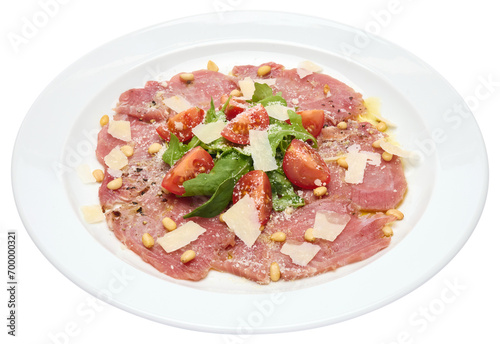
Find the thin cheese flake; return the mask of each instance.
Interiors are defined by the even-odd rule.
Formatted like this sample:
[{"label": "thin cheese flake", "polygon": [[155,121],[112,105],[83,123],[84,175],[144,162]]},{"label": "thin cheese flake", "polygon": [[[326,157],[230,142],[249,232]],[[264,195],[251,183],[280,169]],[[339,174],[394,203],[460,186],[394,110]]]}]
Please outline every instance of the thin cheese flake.
[{"label": "thin cheese flake", "polygon": [[81,164],[83,165],[79,165],[76,169],[77,175],[82,182],[86,184],[95,183],[96,181],[92,173],[90,166],[87,164]]},{"label": "thin cheese flake", "polygon": [[345,176],[345,180],[347,183],[356,184],[362,183],[364,179],[364,174],[367,164],[378,166],[381,164],[381,154],[374,152],[360,151],[360,147],[357,143],[347,148],[348,153],[345,156],[348,167]]},{"label": "thin cheese flake", "polygon": [[163,103],[168,107],[178,113],[185,111],[192,107],[193,107],[191,103],[184,98],[183,96],[179,95],[175,95],[171,97],[163,100]]},{"label": "thin cheese flake", "polygon": [[192,129],[193,134],[200,139],[203,143],[208,144],[212,142],[221,137],[221,132],[227,123],[220,121],[216,121],[218,122],[214,122],[206,124],[201,123]]},{"label": "thin cheese flake", "polygon": [[323,68],[314,63],[310,61],[304,61],[300,63],[299,64],[298,68],[300,69],[304,69],[308,71],[313,72],[319,73],[323,71]]},{"label": "thin cheese flake", "polygon": [[116,138],[124,141],[127,142],[131,141],[132,137],[131,136],[131,129],[130,122],[128,121],[121,120],[113,121],[113,120],[109,122],[108,131],[108,133],[112,136]]},{"label": "thin cheese flake", "polygon": [[253,79],[254,83],[258,83],[265,84],[269,86],[272,86],[276,84],[276,79],[274,78],[270,78],[266,79]]},{"label": "thin cheese flake", "polygon": [[252,158],[254,163],[254,170],[270,171],[274,170],[278,168],[268,137],[267,131],[249,130],[250,149]]},{"label": "thin cheese flake", "polygon": [[172,231],[165,234],[164,236],[157,239],[157,243],[168,253],[175,251],[185,246],[194,241],[202,234],[207,230],[193,221],[189,221],[176,229]]},{"label": "thin cheese flake", "polygon": [[239,86],[241,91],[243,95],[243,98],[248,100],[252,98],[255,91],[255,87],[254,82],[250,77],[247,77],[242,80],[238,81]]},{"label": "thin cheese flake", "polygon": [[307,76],[313,74],[313,72],[309,70],[302,68],[297,68],[297,73],[300,78],[301,79],[302,79]]},{"label": "thin cheese flake", "polygon": [[102,211],[101,205],[87,205],[85,206],[81,206],[80,210],[81,210],[84,219],[87,223],[92,224],[101,222],[105,220],[105,217],[103,212]]},{"label": "thin cheese flake", "polygon": [[407,151],[398,146],[392,144],[386,140],[385,139],[380,141],[380,145],[383,150],[391,154],[406,158],[410,157],[413,154],[409,151]]},{"label": "thin cheese flake", "polygon": [[271,104],[265,107],[266,110],[269,116],[270,117],[283,121],[289,120],[288,110],[294,110],[278,103],[274,103],[276,104]]},{"label": "thin cheese flake", "polygon": [[257,210],[254,202],[251,197],[247,194],[222,215],[222,219],[235,234],[239,238],[249,247],[253,246],[258,237],[261,233],[260,228],[261,224],[260,224]]},{"label": "thin cheese flake", "polygon": [[315,216],[315,220],[312,233],[315,238],[319,238],[327,240],[333,242],[338,236],[343,231],[350,220],[350,216],[346,214],[341,214],[333,212],[317,212]]},{"label": "thin cheese flake", "polygon": [[293,263],[302,266],[307,266],[309,262],[313,259],[320,250],[320,246],[305,242],[299,245],[295,244],[291,244],[286,242],[282,247],[280,251],[282,253],[289,256],[292,260]]},{"label": "thin cheese flake", "polygon": [[120,170],[124,167],[128,165],[128,159],[126,155],[122,152],[118,146],[111,150],[109,154],[104,157],[104,161],[106,165],[110,168],[114,170]]}]

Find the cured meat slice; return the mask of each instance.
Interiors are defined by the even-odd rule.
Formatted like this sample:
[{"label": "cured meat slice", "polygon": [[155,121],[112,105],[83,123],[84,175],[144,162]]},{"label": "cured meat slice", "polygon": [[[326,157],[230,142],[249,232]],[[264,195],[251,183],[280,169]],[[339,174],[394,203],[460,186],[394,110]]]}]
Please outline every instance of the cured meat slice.
[{"label": "cured meat slice", "polygon": [[[260,78],[262,80],[275,79],[275,81],[271,86],[275,92],[282,92],[282,97],[287,101],[288,105],[296,107],[296,111],[300,111],[314,109],[321,109],[325,111],[326,124],[335,125],[339,122],[355,118],[366,111],[361,94],[356,92],[352,88],[338,80],[331,77],[325,74],[315,73],[301,77],[296,69],[286,69],[281,65],[271,62],[257,66],[247,65],[234,67],[231,73],[241,80],[248,76],[258,83]],[[259,66],[267,65],[271,66],[271,70],[269,74],[261,78],[257,73]]]},{"label": "cured meat slice", "polygon": [[[345,180],[346,169],[338,165],[335,159],[348,153],[349,147],[357,146],[361,152],[376,153],[380,155],[384,152],[382,148],[372,148],[372,143],[386,136],[374,128],[371,124],[364,122],[360,123],[352,121],[348,123],[348,128],[343,130],[333,126],[324,128],[319,138],[319,153],[326,161],[330,161],[329,166],[331,173],[331,181],[327,186],[329,194],[350,199],[360,210],[369,211],[384,211],[395,207],[403,200],[407,187],[407,183],[405,178],[401,159],[395,155],[390,161],[380,160],[380,165],[367,164],[364,173],[363,183],[354,184],[348,183]],[[316,199],[310,191],[305,191],[301,194],[310,202]]]},{"label": "cured meat slice", "polygon": [[227,94],[237,87],[235,80],[231,77],[221,73],[205,70],[200,70],[192,73],[194,77],[193,81],[186,82],[180,78],[181,73],[174,76],[167,82],[148,81],[143,88],[137,88],[126,91],[120,96],[119,101],[115,109],[116,113],[136,117],[145,121],[160,121],[167,118],[172,114],[176,113],[164,103],[166,99],[175,96],[181,96],[193,106],[197,106],[206,110],[210,107],[210,102],[213,97],[215,105],[218,106],[222,95]]},{"label": "cured meat slice", "polygon": [[[257,282],[261,284],[266,284],[270,282],[269,269],[272,262],[277,262],[280,267],[282,280],[295,280],[334,270],[342,266],[366,259],[389,245],[391,239],[383,235],[382,228],[388,223],[394,221],[394,217],[381,214],[377,214],[369,216],[359,216],[352,208],[348,200],[339,200],[332,197],[315,202],[297,210],[291,216],[281,213],[274,216],[270,221],[256,243],[249,248],[237,238],[234,247],[229,247],[219,253],[219,261],[214,262],[214,267],[218,270],[231,273]],[[315,239],[314,244],[321,248],[319,252],[307,266],[301,266],[293,263],[290,257],[280,252],[283,243],[271,241],[270,236],[275,232],[284,232],[286,236],[286,242],[298,244],[305,242],[304,235],[306,230],[314,226],[316,212],[325,210],[350,215],[351,220],[341,234],[332,242],[322,239]]]}]

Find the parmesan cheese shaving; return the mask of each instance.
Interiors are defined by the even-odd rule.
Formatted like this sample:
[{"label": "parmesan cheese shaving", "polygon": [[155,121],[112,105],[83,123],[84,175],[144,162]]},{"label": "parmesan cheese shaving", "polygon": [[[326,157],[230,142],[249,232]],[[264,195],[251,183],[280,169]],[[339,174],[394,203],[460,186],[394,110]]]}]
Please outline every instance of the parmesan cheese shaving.
[{"label": "parmesan cheese shaving", "polygon": [[81,206],[81,211],[84,219],[87,223],[91,224],[100,222],[104,221],[105,217],[101,207],[100,205],[87,205],[85,206]]},{"label": "parmesan cheese shaving", "polygon": [[131,139],[131,129],[130,122],[128,121],[121,120],[113,121],[113,120],[109,122],[108,131],[108,133],[112,136],[116,138],[127,142],[132,140]]},{"label": "parmesan cheese shaving", "polygon": [[298,68],[300,69],[304,69],[308,71],[313,72],[319,73],[323,71],[323,68],[314,63],[310,61],[304,61],[300,63],[299,62]]},{"label": "parmesan cheese shaving", "polygon": [[302,79],[307,76],[313,74],[313,72],[303,68],[297,68],[297,73],[300,79]]},{"label": "parmesan cheese shaving", "polygon": [[260,224],[257,210],[254,202],[251,197],[247,194],[222,215],[222,219],[235,234],[239,238],[249,247],[253,245],[261,233],[260,228],[261,224]]},{"label": "parmesan cheese shaving", "polygon": [[271,104],[265,107],[266,110],[269,116],[270,117],[283,121],[289,120],[288,110],[294,110],[278,103],[274,103],[276,104]]},{"label": "parmesan cheese shaving", "polygon": [[238,83],[244,99],[248,99],[247,100],[252,98],[255,91],[255,87],[254,82],[250,77],[246,77],[245,79],[239,81]]},{"label": "parmesan cheese shaving", "polygon": [[364,179],[364,174],[367,164],[378,166],[381,164],[381,154],[374,152],[360,151],[360,147],[357,143],[347,148],[348,153],[345,156],[348,167],[345,176],[345,180],[347,183],[356,184],[362,183]]},{"label": "parmesan cheese shaving", "polygon": [[249,130],[250,149],[252,158],[254,163],[254,170],[270,171],[274,170],[278,168],[268,137],[267,131]]},{"label": "parmesan cheese shaving", "polygon": [[203,143],[208,144],[212,142],[221,137],[221,132],[226,125],[227,124],[221,121],[216,121],[218,122],[214,122],[206,124],[201,123],[192,129],[193,134],[200,139]]},{"label": "parmesan cheese shaving", "polygon": [[163,103],[168,107],[178,113],[185,111],[192,107],[193,107],[191,103],[184,98],[184,97],[180,95],[176,95],[169,98],[163,100]]},{"label": "parmesan cheese shaving", "polygon": [[291,258],[293,263],[302,266],[306,266],[315,256],[320,250],[320,246],[305,242],[299,245],[287,243],[284,244],[281,249],[280,252],[287,255]]},{"label": "parmesan cheese shaving", "polygon": [[315,238],[319,238],[324,239],[330,241],[334,241],[337,237],[345,228],[347,224],[350,220],[350,216],[346,214],[341,214],[333,212],[316,212],[315,220],[312,233]]},{"label": "parmesan cheese shaving", "polygon": [[380,140],[380,145],[383,150],[391,154],[399,156],[405,158],[411,157],[413,152],[407,151],[398,146],[394,145],[387,141],[388,140],[382,139],[384,140]]},{"label": "parmesan cheese shaving", "polygon": [[164,250],[168,253],[175,251],[187,245],[191,242],[194,241],[202,234],[207,230],[193,221],[189,221],[176,229],[172,231],[165,234],[164,236],[157,239],[157,243],[161,245]]},{"label": "parmesan cheese shaving", "polygon": [[269,86],[272,86],[276,84],[276,79],[274,78],[270,78],[268,79],[253,79],[253,80],[254,83],[258,83],[265,84]]},{"label": "parmesan cheese shaving", "polygon": [[111,150],[109,154],[104,157],[104,161],[106,165],[110,168],[115,170],[119,170],[128,165],[128,159],[118,146]]},{"label": "parmesan cheese shaving", "polygon": [[85,164],[81,164],[83,165],[79,165],[76,169],[77,175],[83,183],[88,184],[97,182],[96,181],[96,180],[92,174],[92,172],[89,165]]}]

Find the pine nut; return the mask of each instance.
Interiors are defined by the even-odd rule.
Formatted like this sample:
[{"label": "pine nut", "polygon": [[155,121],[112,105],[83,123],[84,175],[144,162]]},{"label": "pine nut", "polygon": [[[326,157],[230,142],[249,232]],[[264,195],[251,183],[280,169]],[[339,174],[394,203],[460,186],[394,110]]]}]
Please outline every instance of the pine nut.
[{"label": "pine nut", "polygon": [[309,228],[305,231],[304,238],[305,240],[309,242],[313,242],[315,239],[313,235],[313,228]]},{"label": "pine nut", "polygon": [[337,124],[337,128],[341,129],[342,130],[348,129],[347,128],[347,123],[344,121],[342,121]]},{"label": "pine nut", "polygon": [[176,223],[170,218],[169,217],[165,217],[162,221],[163,226],[169,231],[172,231],[176,229],[177,227]]},{"label": "pine nut", "polygon": [[235,89],[231,91],[229,95],[233,96],[234,97],[238,97],[242,96],[242,92],[239,90],[237,89]]},{"label": "pine nut", "polygon": [[393,154],[387,152],[383,152],[382,155],[382,159],[385,161],[391,161],[393,157]]},{"label": "pine nut", "polygon": [[148,153],[152,155],[157,153],[161,150],[162,146],[160,143],[154,143],[150,145],[148,149]]},{"label": "pine nut", "polygon": [[275,262],[273,262],[270,266],[270,277],[271,281],[276,282],[280,279],[281,275],[280,269],[278,264]]},{"label": "pine nut", "polygon": [[342,167],[344,168],[348,168],[348,165],[345,157],[344,157],[337,159],[337,164]]},{"label": "pine nut", "polygon": [[323,93],[326,95],[328,95],[329,91],[330,93],[330,88],[328,84],[325,84],[323,89]]},{"label": "pine nut", "polygon": [[111,190],[116,190],[120,188],[121,187],[123,182],[121,177],[119,178],[117,178],[111,181],[107,184],[107,188]]},{"label": "pine nut", "polygon": [[96,181],[96,182],[101,183],[104,179],[104,172],[102,170],[98,169],[97,169],[93,171],[92,174]]},{"label": "pine nut", "polygon": [[382,233],[383,231],[384,236],[389,237],[391,237],[393,235],[393,231],[391,227],[386,225],[382,229]]},{"label": "pine nut", "polygon": [[268,65],[264,65],[260,67],[259,67],[257,71],[257,75],[261,77],[266,75],[270,73],[271,71],[271,67]]},{"label": "pine nut", "polygon": [[216,63],[211,60],[209,60],[207,64],[207,69],[211,71],[218,72],[219,70],[219,68]]},{"label": "pine nut", "polygon": [[382,139],[378,139],[380,140],[377,140],[372,143],[372,147],[375,148],[381,148],[381,147],[380,143]]},{"label": "pine nut", "polygon": [[376,126],[377,130],[381,131],[382,132],[386,130],[387,130],[387,124],[384,122],[379,122]]},{"label": "pine nut", "polygon": [[103,126],[104,126],[109,123],[109,116],[107,115],[103,115],[100,120],[100,125]]},{"label": "pine nut", "polygon": [[154,246],[154,240],[152,236],[148,233],[144,233],[142,237],[142,241],[143,245],[147,248],[150,248]]},{"label": "pine nut", "polygon": [[319,197],[321,197],[327,194],[327,188],[325,186],[321,186],[314,189],[313,192],[314,196]]},{"label": "pine nut", "polygon": [[183,73],[179,76],[181,80],[188,83],[194,80],[194,74],[192,73]]},{"label": "pine nut", "polygon": [[397,209],[390,209],[386,211],[386,215],[393,216],[398,220],[402,220],[404,218],[404,214],[400,211]]},{"label": "pine nut", "polygon": [[276,232],[272,234],[270,238],[271,238],[271,240],[278,242],[284,242],[286,239],[286,234],[283,232]]},{"label": "pine nut", "polygon": [[182,263],[186,263],[194,259],[196,255],[196,252],[192,250],[187,250],[182,254],[180,259]]},{"label": "pine nut", "polygon": [[125,156],[130,157],[133,155],[134,151],[133,147],[132,147],[128,145],[125,145],[120,148],[120,149]]}]

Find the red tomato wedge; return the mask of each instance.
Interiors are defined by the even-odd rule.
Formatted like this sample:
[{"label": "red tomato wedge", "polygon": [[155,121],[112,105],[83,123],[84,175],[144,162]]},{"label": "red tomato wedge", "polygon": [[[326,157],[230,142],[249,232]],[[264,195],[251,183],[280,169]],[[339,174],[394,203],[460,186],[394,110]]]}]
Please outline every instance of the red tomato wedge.
[{"label": "red tomato wedge", "polygon": [[259,213],[259,219],[261,224],[263,225],[267,223],[270,217],[272,210],[272,194],[270,181],[266,173],[261,170],[254,170],[245,174],[235,185],[232,198],[233,204],[237,203],[242,198],[247,194],[251,197],[254,202]]},{"label": "red tomato wedge", "polygon": [[158,134],[164,139],[168,142],[170,139],[170,133],[173,133],[178,138],[180,142],[185,142],[190,140],[194,135],[191,130],[198,125],[203,122],[205,113],[204,110],[196,107],[193,107],[189,109],[179,113],[170,118],[167,122],[159,126],[157,129]]},{"label": "red tomato wedge", "polygon": [[311,147],[302,141],[294,138],[285,153],[283,161],[283,170],[288,179],[296,186],[306,189],[313,189],[319,186],[326,185],[330,180],[330,172],[328,167],[319,154]]},{"label": "red tomato wedge", "polygon": [[241,144],[249,144],[249,130],[265,130],[269,125],[269,117],[267,112],[261,104],[247,109],[228,122],[220,134],[228,140],[234,143]]},{"label": "red tomato wedge", "polygon": [[302,125],[309,133],[315,137],[318,137],[324,125],[325,119],[324,110],[319,110],[316,109],[312,110],[306,110],[297,112],[302,118]]},{"label": "red tomato wedge", "polygon": [[[226,116],[227,120],[231,120],[241,113],[247,109],[248,109],[249,105],[245,100],[241,99],[236,99],[232,97],[229,102],[224,112]],[[227,101],[229,97],[228,95],[223,95],[221,98],[221,106],[223,106]]]},{"label": "red tomato wedge", "polygon": [[177,161],[171,169],[166,174],[162,182],[162,187],[171,192],[177,195],[181,195],[185,193],[183,183],[187,180],[194,179],[199,173],[209,173],[212,168],[213,168],[214,164],[213,160],[209,153],[199,146],[197,146],[184,155],[181,159]]}]

